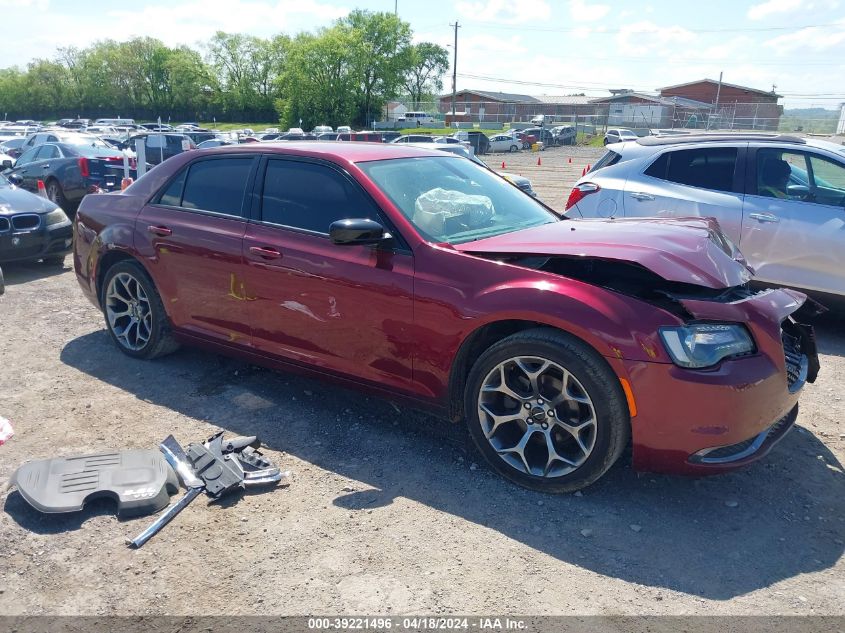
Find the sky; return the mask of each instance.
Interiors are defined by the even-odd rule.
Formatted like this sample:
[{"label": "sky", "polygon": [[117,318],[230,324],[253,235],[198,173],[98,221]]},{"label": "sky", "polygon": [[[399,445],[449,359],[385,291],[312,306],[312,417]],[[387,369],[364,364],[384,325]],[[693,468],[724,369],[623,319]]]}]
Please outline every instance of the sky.
[{"label": "sky", "polygon": [[[725,82],[769,90],[775,85],[785,107],[836,107],[845,100],[845,0],[771,0],[690,2],[682,0],[645,0],[622,2],[607,0],[175,0],[141,0],[103,3],[84,0],[0,0],[1,66],[23,66],[35,57],[53,57],[58,46],[86,46],[100,39],[124,40],[139,35],[155,36],[169,45],[187,44],[198,47],[217,30],[267,36],[281,32],[289,34],[326,27],[355,8],[397,12],[412,27],[415,41],[435,41],[453,51],[454,23],[458,22],[457,88],[544,95],[585,94],[604,97],[612,87],[652,92],[660,87],[722,75]],[[444,77],[444,91],[451,91],[451,75]]]}]

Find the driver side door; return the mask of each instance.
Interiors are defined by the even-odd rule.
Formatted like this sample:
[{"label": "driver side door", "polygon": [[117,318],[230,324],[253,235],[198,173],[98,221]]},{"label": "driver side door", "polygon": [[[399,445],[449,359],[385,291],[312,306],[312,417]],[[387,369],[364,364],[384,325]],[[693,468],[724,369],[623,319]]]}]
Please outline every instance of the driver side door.
[{"label": "driver side door", "polygon": [[[757,149],[749,165],[747,181],[748,189],[744,201],[740,249],[760,281],[828,293],[845,294],[845,164],[813,152],[785,150],[768,147]],[[784,197],[774,197],[764,189],[758,176],[766,160],[783,160],[789,164],[791,173]]]}]

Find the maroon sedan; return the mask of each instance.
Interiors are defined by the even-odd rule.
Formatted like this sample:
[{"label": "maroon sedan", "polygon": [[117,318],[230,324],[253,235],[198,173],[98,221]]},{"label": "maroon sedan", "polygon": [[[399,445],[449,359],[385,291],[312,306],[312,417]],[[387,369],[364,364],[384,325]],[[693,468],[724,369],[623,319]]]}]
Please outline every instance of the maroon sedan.
[{"label": "maroon sedan", "polygon": [[174,351],[180,343],[202,345],[261,364],[323,377],[434,409],[455,420],[465,420],[477,447],[495,470],[520,485],[552,493],[585,487],[606,472],[632,440],[636,469],[704,475],[744,465],[764,455],[795,423],[799,391],[819,370],[812,329],[805,324],[814,311],[798,291],[749,289],[751,272],[714,223],[702,219],[562,220],[543,205],[485,168],[456,156],[396,144],[289,143],[233,146],[184,153],[165,161],[122,193],[86,197],[77,214],[74,265],[82,289],[104,313],[106,325],[117,347],[129,356],[149,359]]}]

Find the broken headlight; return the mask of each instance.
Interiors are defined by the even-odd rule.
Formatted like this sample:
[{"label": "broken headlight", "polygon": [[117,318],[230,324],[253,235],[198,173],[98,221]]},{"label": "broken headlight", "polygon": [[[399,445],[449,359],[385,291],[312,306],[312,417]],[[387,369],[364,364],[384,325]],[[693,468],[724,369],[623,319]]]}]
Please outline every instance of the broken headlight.
[{"label": "broken headlight", "polygon": [[748,331],[744,326],[736,324],[692,324],[685,326],[660,328],[659,333],[670,356],[677,365],[687,368],[704,368],[713,366],[725,358],[754,351],[754,344]]}]

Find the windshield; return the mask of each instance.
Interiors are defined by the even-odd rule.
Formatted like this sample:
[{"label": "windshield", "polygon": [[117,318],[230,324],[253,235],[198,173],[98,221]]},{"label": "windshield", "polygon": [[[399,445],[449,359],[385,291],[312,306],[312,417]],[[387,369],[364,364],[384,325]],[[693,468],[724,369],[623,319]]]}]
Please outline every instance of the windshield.
[{"label": "windshield", "polygon": [[81,135],[77,136],[71,136],[61,137],[61,142],[65,144],[77,146],[86,146],[106,148],[110,147],[103,141],[93,136],[90,137]]},{"label": "windshield", "polygon": [[487,169],[466,160],[447,157],[420,157],[359,163],[360,167],[391,200],[426,239],[434,242],[459,244],[559,221],[557,217],[527,195]]}]

